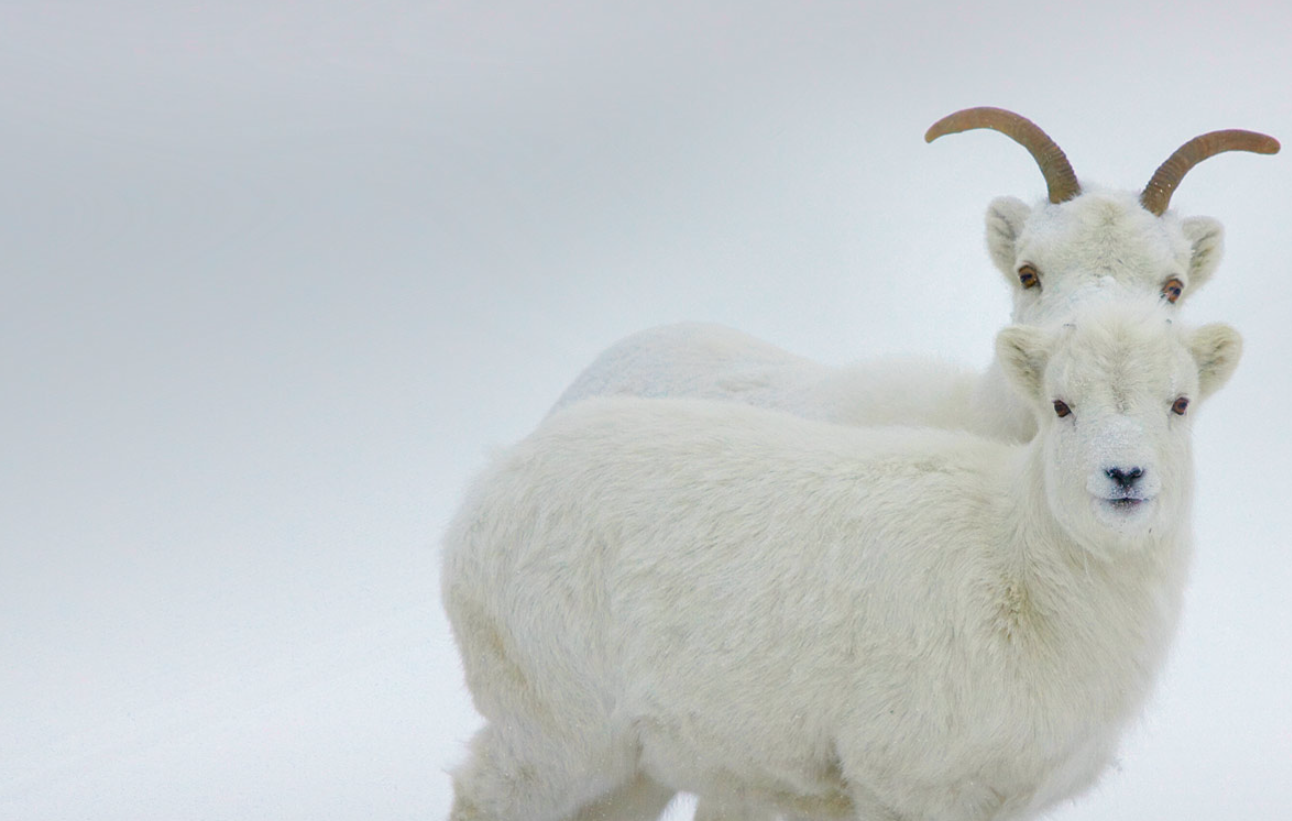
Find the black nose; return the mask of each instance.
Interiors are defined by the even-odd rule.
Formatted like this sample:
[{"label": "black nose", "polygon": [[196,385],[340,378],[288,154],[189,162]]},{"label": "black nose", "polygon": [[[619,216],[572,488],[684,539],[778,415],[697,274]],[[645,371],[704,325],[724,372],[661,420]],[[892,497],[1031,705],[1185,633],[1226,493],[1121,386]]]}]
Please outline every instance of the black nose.
[{"label": "black nose", "polygon": [[1105,470],[1106,475],[1118,484],[1121,488],[1130,488],[1143,476],[1143,471],[1140,467],[1130,468],[1131,469],[1111,468]]}]

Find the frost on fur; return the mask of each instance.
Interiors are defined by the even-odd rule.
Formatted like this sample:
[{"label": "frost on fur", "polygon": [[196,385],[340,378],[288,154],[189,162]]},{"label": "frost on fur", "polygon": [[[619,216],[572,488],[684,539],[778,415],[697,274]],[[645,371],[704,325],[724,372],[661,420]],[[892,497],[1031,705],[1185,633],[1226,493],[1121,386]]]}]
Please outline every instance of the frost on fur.
[{"label": "frost on fur", "polygon": [[[1049,196],[1033,205],[1008,196],[992,201],[986,215],[986,236],[989,255],[1012,289],[1014,323],[1041,324],[1064,319],[1091,299],[1121,299],[1146,294],[1160,298],[1166,311],[1174,311],[1213,276],[1221,258],[1222,225],[1208,217],[1180,217],[1168,208],[1171,194],[1189,168],[1216,153],[1234,150],[1273,153],[1279,146],[1271,137],[1242,131],[1213,132],[1187,142],[1160,167],[1142,191],[1106,190],[1081,184],[1058,146],[1034,124],[1011,112],[983,108],[960,111],[934,124],[926,139],[976,128],[989,128],[1006,134],[1030,150],[1045,176]],[[586,397],[615,395],[693,397],[734,401],[852,425],[907,424],[967,430],[1007,441],[1024,441],[1036,432],[1031,415],[1011,389],[995,361],[984,373],[922,360],[865,361],[843,368],[826,367],[724,326],[689,323],[656,328],[626,337],[597,358],[558,399],[557,410]]]},{"label": "frost on fur", "polygon": [[628,398],[589,400],[552,416],[480,476],[446,534],[442,590],[475,704],[487,721],[455,776],[454,821],[554,821],[579,818],[656,818],[676,790],[694,792],[709,809],[731,806],[807,819],[936,818],[951,821],[1029,817],[1088,788],[1110,763],[1122,729],[1146,700],[1175,630],[1191,548],[1191,421],[1200,403],[1229,377],[1242,350],[1239,336],[1225,325],[1185,329],[1155,300],[1087,306],[1056,328],[1011,327],[998,338],[1001,372],[1015,386],[1039,433],[1021,446],[946,430],[839,426],[722,402]]}]

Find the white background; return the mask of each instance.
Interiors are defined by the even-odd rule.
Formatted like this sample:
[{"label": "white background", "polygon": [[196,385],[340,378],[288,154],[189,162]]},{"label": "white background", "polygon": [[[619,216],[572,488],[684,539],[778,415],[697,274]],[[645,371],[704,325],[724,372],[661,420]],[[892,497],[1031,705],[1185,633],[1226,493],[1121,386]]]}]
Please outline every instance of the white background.
[{"label": "white background", "polygon": [[[686,2],[622,3],[407,2],[77,3],[0,3],[0,817],[16,819],[443,819],[452,796],[447,774],[476,725],[437,594],[438,535],[487,451],[525,435],[596,352],[633,330],[680,319],[718,320],[831,364],[880,353],[921,352],[983,365],[1008,314],[1007,289],[983,251],[982,211],[994,195],[1043,196],[1041,175],[1024,151],[999,134],[976,132],[925,145],[922,132],[940,116],[969,105],[1003,105],[1033,118],[1063,145],[1082,180],[1137,189],[1182,141],[1212,128],[1245,127],[1292,140],[1290,6],[1260,2],[939,4]],[[1217,216],[1228,228],[1228,254],[1215,280],[1188,301],[1189,318],[1228,320],[1245,334],[1248,352],[1233,382],[1204,409],[1197,428],[1198,552],[1182,635],[1157,697],[1125,746],[1122,763],[1093,793],[1053,814],[1060,819],[1279,819],[1292,813],[1292,575],[1289,490],[1289,151],[1274,158],[1229,154],[1195,168],[1174,198],[1179,213]]]}]

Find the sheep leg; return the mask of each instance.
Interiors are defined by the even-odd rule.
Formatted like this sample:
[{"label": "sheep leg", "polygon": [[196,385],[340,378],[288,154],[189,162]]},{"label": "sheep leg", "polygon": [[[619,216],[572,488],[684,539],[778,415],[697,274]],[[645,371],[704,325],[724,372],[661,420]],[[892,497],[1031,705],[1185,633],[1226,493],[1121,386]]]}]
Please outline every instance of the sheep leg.
[{"label": "sheep leg", "polygon": [[773,812],[765,809],[751,807],[743,802],[735,802],[712,798],[701,798],[697,805],[693,821],[773,821],[776,817]]},{"label": "sheep leg", "polygon": [[576,815],[573,821],[657,821],[674,797],[676,792],[643,775],[638,774],[637,778],[618,789],[586,806]]},{"label": "sheep leg", "polygon": [[[448,821],[546,821],[607,819],[619,817],[598,813],[603,805],[606,813],[638,813],[623,816],[632,821],[644,817],[650,806],[656,806],[656,818],[671,799],[658,784],[635,776],[635,750],[607,738],[597,741],[584,737],[557,733],[533,723],[513,719],[484,726],[471,741],[469,760],[453,773],[455,799]],[[578,810],[589,805],[589,815],[578,814]]]}]

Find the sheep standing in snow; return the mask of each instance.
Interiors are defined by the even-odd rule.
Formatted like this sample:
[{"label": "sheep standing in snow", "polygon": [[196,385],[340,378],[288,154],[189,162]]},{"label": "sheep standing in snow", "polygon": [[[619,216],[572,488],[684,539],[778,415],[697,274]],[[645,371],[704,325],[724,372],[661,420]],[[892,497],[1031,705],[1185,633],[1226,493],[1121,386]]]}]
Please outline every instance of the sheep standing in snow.
[{"label": "sheep standing in snow", "polygon": [[[1092,295],[1159,295],[1173,309],[1210,278],[1220,261],[1223,231],[1218,221],[1207,217],[1182,218],[1168,210],[1171,194],[1192,166],[1222,151],[1277,152],[1279,142],[1265,135],[1236,130],[1212,132],[1186,142],[1162,164],[1141,193],[1084,188],[1060,148],[1034,123],[1010,111],[977,107],[952,114],[930,127],[925,140],[980,127],[1001,131],[1028,149],[1044,173],[1049,198],[1032,206],[1010,196],[993,200],[987,211],[987,244],[992,260],[1012,286],[1014,323],[1038,324],[1064,316]],[[788,411],[806,417],[856,425],[909,424],[968,430],[1008,441],[1025,441],[1036,431],[1026,405],[1009,390],[998,362],[983,372],[920,359],[865,361],[843,368],[828,367],[718,324],[686,323],[655,328],[625,338],[602,353],[560,397],[556,409],[591,396],[619,395],[693,397],[729,400]]]},{"label": "sheep standing in snow", "polygon": [[1005,328],[997,339],[998,362],[1033,414],[1038,434],[1024,446],[938,429],[867,429],[827,424],[729,403],[627,398],[592,400],[554,415],[480,477],[446,534],[442,592],[476,706],[487,720],[456,776],[452,821],[656,818],[675,791],[769,807],[795,818],[934,818],[953,821],[1026,817],[1091,785],[1110,762],[1121,730],[1143,705],[1174,633],[1190,554],[1191,423],[1198,404],[1227,380],[1240,355],[1240,337],[1225,325],[1181,329],[1157,306],[1114,304],[1080,312],[1069,326]]}]

